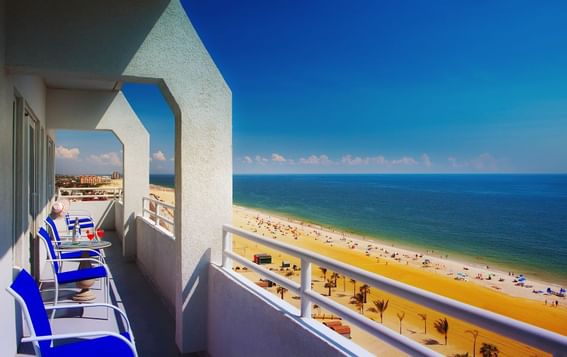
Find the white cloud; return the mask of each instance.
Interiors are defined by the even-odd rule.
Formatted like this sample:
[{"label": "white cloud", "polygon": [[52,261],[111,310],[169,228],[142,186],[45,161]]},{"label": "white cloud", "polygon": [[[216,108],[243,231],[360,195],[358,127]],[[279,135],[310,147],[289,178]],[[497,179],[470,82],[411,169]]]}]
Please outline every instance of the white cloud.
[{"label": "white cloud", "polygon": [[151,155],[154,160],[161,161],[166,161],[167,159],[164,153],[160,150],[159,150]]},{"label": "white cloud", "polygon": [[424,153],[421,157],[421,160],[424,166],[429,167],[433,166],[432,165],[432,163],[431,159],[428,154]]},{"label": "white cloud", "polygon": [[391,161],[392,165],[416,165],[417,163],[417,162],[414,158],[405,156],[407,157],[402,157],[401,159],[393,160]]},{"label": "white cloud", "polygon": [[110,153],[106,153],[98,155],[89,155],[88,160],[96,164],[103,165],[117,166],[121,166],[122,164],[122,159],[120,155],[116,152],[108,152]]},{"label": "white cloud", "polygon": [[274,162],[285,162],[287,161],[285,157],[276,153],[273,153],[271,157],[271,160]]},{"label": "white cloud", "polygon": [[489,153],[483,153],[477,157],[472,159],[468,161],[460,162],[454,157],[449,157],[448,159],[449,163],[452,168],[467,168],[479,171],[499,171],[499,162],[502,162],[495,158]]},{"label": "white cloud", "polygon": [[246,164],[250,164],[253,163],[253,159],[249,156],[245,156],[243,159],[243,162],[248,163]]},{"label": "white cloud", "polygon": [[255,157],[255,161],[258,163],[263,164],[267,163],[269,160],[266,158],[260,155],[256,155]]},{"label": "white cloud", "polygon": [[314,155],[312,155],[307,158],[300,158],[299,161],[300,164],[309,165],[329,165],[334,163],[329,159],[330,158],[326,155],[322,155],[318,156]]},{"label": "white cloud", "polygon": [[77,148],[67,148],[63,146],[57,146],[55,150],[55,154],[57,158],[68,159],[73,160],[77,160],[80,153],[80,150]]},{"label": "white cloud", "polygon": [[385,165],[389,163],[384,157],[385,156],[365,157],[353,157],[352,155],[348,154],[349,155],[345,155],[341,158],[341,162],[342,164],[351,165]]}]

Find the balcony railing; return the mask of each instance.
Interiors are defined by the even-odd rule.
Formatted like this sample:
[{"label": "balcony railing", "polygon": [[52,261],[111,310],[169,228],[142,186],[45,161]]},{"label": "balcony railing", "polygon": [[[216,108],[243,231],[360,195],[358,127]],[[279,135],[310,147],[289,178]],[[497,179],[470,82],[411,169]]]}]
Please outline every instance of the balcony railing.
[{"label": "balcony railing", "polygon": [[[553,332],[466,304],[360,269],[303,249],[265,238],[259,235],[228,225],[223,225],[223,268],[228,271],[232,271],[232,260],[240,264],[286,288],[300,296],[301,306],[300,313],[302,318],[311,319],[311,308],[313,303],[349,321],[363,330],[406,353],[411,355],[440,356],[440,354],[363,316],[325,296],[319,294],[311,290],[312,277],[311,268],[313,263],[375,287],[381,290],[487,329],[501,335],[553,354],[555,356],[567,356],[567,337]],[[301,259],[301,277],[300,284],[252,262],[233,252],[232,245],[232,234]]]},{"label": "balcony railing", "polygon": [[155,225],[159,227],[163,228],[173,235],[174,235],[175,229],[174,217],[175,215],[175,206],[172,205],[153,198],[143,197],[143,217],[146,218]]},{"label": "balcony railing", "polygon": [[93,200],[106,200],[108,199],[121,200],[122,196],[122,188],[118,187],[110,188],[86,187],[74,188],[69,188],[59,187],[57,193],[57,199],[65,198],[73,200],[80,200],[84,201]]}]

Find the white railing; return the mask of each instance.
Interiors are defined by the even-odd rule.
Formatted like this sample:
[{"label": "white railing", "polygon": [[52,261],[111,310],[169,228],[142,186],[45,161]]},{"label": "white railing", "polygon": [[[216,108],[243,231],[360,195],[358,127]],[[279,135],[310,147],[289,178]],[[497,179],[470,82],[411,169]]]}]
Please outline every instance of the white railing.
[{"label": "white railing", "polygon": [[[265,238],[259,235],[228,225],[223,225],[223,268],[232,271],[232,261],[235,261],[281,285],[300,296],[301,304],[301,318],[311,318],[311,307],[313,303],[349,321],[363,330],[406,353],[411,355],[440,356],[437,352],[431,350],[414,341],[387,328],[326,297],[311,290],[311,265],[315,264],[416,303],[468,322],[496,333],[550,353],[554,356],[567,356],[567,337],[535,326],[469,305],[357,268],[306,250]],[[293,256],[301,259],[301,284],[297,283],[250,261],[232,251],[232,234]]]},{"label": "white railing", "polygon": [[[153,198],[145,197],[143,199],[143,217],[146,218],[152,222],[157,226],[165,229],[174,235],[175,229],[174,217],[175,215],[175,206],[161,201]],[[162,213],[164,209],[169,210],[168,215],[164,216]],[[153,209],[151,208],[153,203]]]},{"label": "white railing", "polygon": [[74,188],[67,188],[59,187],[57,193],[57,199],[65,198],[69,199],[80,200],[87,200],[98,199],[102,200],[111,199],[116,199],[120,200],[122,197],[122,188],[118,187],[106,188],[91,187],[93,188],[86,187]]}]

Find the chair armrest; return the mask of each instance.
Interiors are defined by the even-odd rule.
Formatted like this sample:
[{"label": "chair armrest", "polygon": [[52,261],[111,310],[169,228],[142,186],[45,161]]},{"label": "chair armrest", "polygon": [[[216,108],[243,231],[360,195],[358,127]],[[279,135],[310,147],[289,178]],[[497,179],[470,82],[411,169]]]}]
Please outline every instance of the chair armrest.
[{"label": "chair armrest", "polygon": [[45,306],[45,310],[55,310],[77,308],[103,307],[109,308],[114,310],[118,312],[122,317],[126,323],[127,332],[129,332],[132,338],[132,341],[134,341],[134,338],[129,321],[125,312],[116,306],[111,304],[103,303],[90,303],[84,304],[73,303],[69,304],[61,305]]},{"label": "chair armrest", "polygon": [[107,265],[108,264],[102,263],[98,260],[94,258],[69,258],[67,259],[46,259],[47,262],[58,262],[62,263],[67,262],[77,262],[88,261],[96,263],[103,267],[106,271],[108,279],[109,277],[110,279],[110,271]]},{"label": "chair armrest", "polygon": [[[73,258],[63,259],[57,258],[55,259],[46,259],[47,262],[74,262],[89,261],[100,264],[100,261],[96,259],[92,258]],[[104,265],[106,264],[101,264]]]},{"label": "chair armrest", "polygon": [[[55,251],[58,252],[63,252],[61,253],[70,252],[87,251],[95,253],[100,256],[101,255],[99,251],[95,250],[96,249],[85,248],[69,249],[55,248]],[[70,259],[66,259],[64,260],[68,260]]]},{"label": "chair armrest", "polygon": [[108,331],[92,331],[88,332],[84,332],[63,334],[24,337],[20,340],[23,342],[46,341],[66,339],[86,337],[103,336],[111,336],[117,338],[121,340],[129,346],[135,356],[138,356],[135,346],[132,341],[117,333]]}]

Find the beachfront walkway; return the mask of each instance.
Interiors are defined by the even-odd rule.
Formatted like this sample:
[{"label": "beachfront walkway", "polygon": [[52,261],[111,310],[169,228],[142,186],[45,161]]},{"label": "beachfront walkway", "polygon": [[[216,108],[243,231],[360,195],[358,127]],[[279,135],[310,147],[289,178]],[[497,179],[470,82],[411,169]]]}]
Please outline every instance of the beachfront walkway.
[{"label": "beachfront walkway", "polygon": [[[148,282],[141,273],[134,262],[127,262],[122,259],[121,254],[122,247],[120,241],[113,232],[107,232],[104,239],[112,242],[112,247],[106,249],[107,262],[112,273],[111,286],[111,302],[126,311],[134,333],[138,352],[140,356],[180,356],[175,343],[175,323],[173,318],[169,313],[152,286]],[[58,314],[55,319],[52,326],[54,333],[62,333],[74,331],[99,330],[116,331],[118,324],[115,316],[111,315],[109,319],[105,319],[103,310],[92,309],[85,310],[84,315],[90,318],[71,318]],[[21,344],[18,356],[27,356],[34,355],[33,347],[29,344]],[[97,301],[103,301],[98,281],[93,287],[93,291],[97,294]],[[45,267],[43,276],[47,279],[52,279],[51,268]],[[52,297],[49,292],[43,294],[45,301],[51,301]],[[65,264],[65,270],[73,268],[70,264]],[[66,293],[60,292],[60,299]],[[75,316],[82,312],[73,312]],[[68,287],[74,287],[73,283]]]}]

